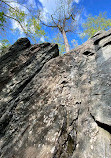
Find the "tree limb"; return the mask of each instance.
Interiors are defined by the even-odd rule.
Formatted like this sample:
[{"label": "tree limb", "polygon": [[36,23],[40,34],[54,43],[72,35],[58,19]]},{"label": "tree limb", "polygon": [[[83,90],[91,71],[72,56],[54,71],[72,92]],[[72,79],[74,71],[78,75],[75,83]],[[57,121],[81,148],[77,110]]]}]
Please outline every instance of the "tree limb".
[{"label": "tree limb", "polygon": [[42,25],[49,27],[57,28],[57,26],[53,25],[48,25],[44,23],[41,19],[39,19]]},{"label": "tree limb", "polygon": [[6,2],[12,3],[10,2],[16,3],[22,6],[28,10],[30,13],[31,11],[31,10],[22,4],[19,3],[14,1],[9,1],[11,2],[7,1],[0,0],[2,2],[12,9],[18,12],[18,10],[17,10],[13,7],[7,3]]},{"label": "tree limb", "polygon": [[13,17],[8,15],[4,14],[5,17],[12,19],[18,22],[23,31],[27,36],[29,34],[27,33],[26,32],[20,21]]}]

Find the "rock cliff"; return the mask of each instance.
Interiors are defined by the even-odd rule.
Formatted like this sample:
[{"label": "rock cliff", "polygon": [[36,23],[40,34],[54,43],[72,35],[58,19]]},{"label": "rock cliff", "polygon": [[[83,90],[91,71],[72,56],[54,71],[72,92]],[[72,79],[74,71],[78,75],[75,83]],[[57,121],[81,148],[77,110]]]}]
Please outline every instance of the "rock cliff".
[{"label": "rock cliff", "polygon": [[111,30],[107,31],[102,31],[97,33],[85,43],[69,53],[59,57],[58,45],[47,43],[31,45],[29,40],[25,38],[20,39],[8,49],[6,54],[0,58],[0,158],[111,158]]}]

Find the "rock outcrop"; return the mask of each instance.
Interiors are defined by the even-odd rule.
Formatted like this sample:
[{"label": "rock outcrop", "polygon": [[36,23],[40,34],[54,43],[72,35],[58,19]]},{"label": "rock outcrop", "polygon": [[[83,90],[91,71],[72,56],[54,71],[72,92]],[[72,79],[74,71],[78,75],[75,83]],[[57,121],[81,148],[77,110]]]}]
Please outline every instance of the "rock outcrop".
[{"label": "rock outcrop", "polygon": [[58,56],[59,54],[58,46],[55,44],[45,43],[37,45],[31,45],[28,39],[24,38],[20,39],[8,49],[6,54],[0,58],[0,149],[0,157],[3,158],[96,158],[111,158],[111,30],[99,32],[85,43],[69,53],[62,56]]}]

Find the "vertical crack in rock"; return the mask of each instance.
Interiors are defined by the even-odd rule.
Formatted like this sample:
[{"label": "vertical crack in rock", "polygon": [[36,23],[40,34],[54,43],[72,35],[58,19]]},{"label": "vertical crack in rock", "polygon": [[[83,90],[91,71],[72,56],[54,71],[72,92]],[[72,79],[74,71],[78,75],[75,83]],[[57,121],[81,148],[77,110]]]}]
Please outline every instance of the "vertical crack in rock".
[{"label": "vertical crack in rock", "polygon": [[68,125],[68,120],[67,116],[68,118],[67,109],[66,112],[66,117],[65,115],[64,120],[61,130],[60,135],[57,142],[55,150],[53,157],[54,158],[67,158],[72,156],[74,151],[76,150],[77,140],[77,126],[79,114],[79,109],[78,112],[77,117],[72,121],[70,125]]}]

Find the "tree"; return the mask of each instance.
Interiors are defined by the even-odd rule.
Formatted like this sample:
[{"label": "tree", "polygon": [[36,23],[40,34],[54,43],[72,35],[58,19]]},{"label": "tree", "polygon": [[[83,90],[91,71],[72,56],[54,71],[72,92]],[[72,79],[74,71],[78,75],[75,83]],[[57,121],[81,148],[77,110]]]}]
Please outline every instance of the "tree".
[{"label": "tree", "polygon": [[10,46],[10,44],[8,40],[0,40],[0,56],[4,54],[5,54],[5,49]]},{"label": "tree", "polygon": [[80,10],[78,8],[73,2],[73,0],[56,0],[57,6],[53,11],[54,12],[48,15],[48,16],[51,20],[49,21],[48,19],[48,23],[47,23],[42,20],[44,18],[41,16],[41,12],[40,10],[39,18],[41,23],[46,26],[49,27],[58,29],[59,31],[62,35],[64,40],[65,48],[66,52],[69,52],[70,48],[69,47],[68,39],[67,38],[66,33],[71,32],[75,32],[73,31],[77,30],[77,20],[76,16],[80,14]]},{"label": "tree", "polygon": [[90,37],[94,35],[97,31],[104,30],[108,30],[111,26],[111,19],[108,19],[106,13],[106,12],[102,13],[101,13],[97,16],[95,16],[89,15],[86,21],[84,21],[86,22],[82,24],[83,30],[83,32],[81,36],[83,38],[87,36],[88,37]]},{"label": "tree", "polygon": [[[6,23],[10,20],[14,20],[18,24],[21,29],[25,34],[26,36],[31,38],[34,42],[38,36],[39,37],[43,35],[45,35],[45,34],[44,30],[42,30],[39,20],[34,17],[33,14],[29,14],[31,13],[31,10],[27,7],[22,4],[12,0],[13,1],[1,0],[0,1],[0,11],[1,9],[0,16],[0,29],[4,30],[5,28],[6,27],[7,27]],[[16,4],[14,8],[12,4],[13,3],[15,3]]]},{"label": "tree", "polygon": [[62,55],[65,51],[65,46],[62,38],[60,33],[58,33],[55,38],[53,38],[51,42],[58,44],[59,49],[59,53]]}]

